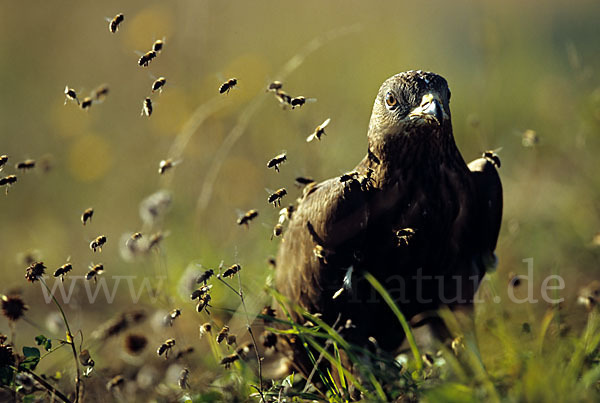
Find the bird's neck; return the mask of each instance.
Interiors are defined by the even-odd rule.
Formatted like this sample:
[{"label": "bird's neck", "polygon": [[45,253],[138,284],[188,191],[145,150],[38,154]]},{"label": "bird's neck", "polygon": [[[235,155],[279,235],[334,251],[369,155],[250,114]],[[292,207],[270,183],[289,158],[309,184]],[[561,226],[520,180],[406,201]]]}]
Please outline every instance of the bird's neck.
[{"label": "bird's neck", "polygon": [[455,143],[451,126],[447,125],[436,130],[427,129],[422,131],[417,128],[410,133],[388,135],[383,138],[377,138],[369,137],[369,150],[380,160],[379,164],[368,158],[365,162],[375,173],[376,181],[383,186],[397,181],[399,177],[408,178],[418,181],[428,180],[435,181],[439,178],[441,170],[454,170],[463,171],[468,169]]}]

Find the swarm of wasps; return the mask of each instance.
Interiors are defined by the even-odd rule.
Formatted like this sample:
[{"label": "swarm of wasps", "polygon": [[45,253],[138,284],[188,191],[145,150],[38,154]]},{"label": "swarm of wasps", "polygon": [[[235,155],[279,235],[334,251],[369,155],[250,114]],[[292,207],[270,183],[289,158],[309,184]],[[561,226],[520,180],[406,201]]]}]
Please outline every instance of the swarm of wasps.
[{"label": "swarm of wasps", "polygon": [[89,96],[87,96],[80,100],[75,90],[67,85],[64,91],[65,99],[64,104],[70,101],[76,103],[81,109],[86,110],[90,109],[93,103],[101,103],[105,99],[108,94],[110,90],[107,84],[102,84],[91,92]]},{"label": "swarm of wasps", "polygon": [[[89,110],[94,103],[101,102],[109,94],[109,85],[103,84],[91,92],[90,96],[87,96],[80,100],[79,96],[75,90],[67,85],[64,90],[65,100],[65,104],[70,101],[76,103],[82,110]],[[137,61],[138,66],[143,67],[148,67],[151,62],[163,51],[165,44],[165,38],[154,41],[150,50],[140,55]],[[111,19],[107,17],[109,32],[113,34],[117,33],[125,18],[124,14],[119,13]],[[145,97],[142,102],[141,116],[151,117],[154,109],[151,97]],[[167,80],[163,75],[151,82],[151,93],[161,92],[166,84]]]},{"label": "swarm of wasps", "polygon": [[[25,160],[18,162],[14,165],[14,168],[22,173],[25,173],[32,170],[36,167],[36,160],[32,159],[25,159]],[[16,175],[13,174],[1,177],[0,178],[0,187],[5,187],[5,193],[8,194],[9,188],[17,182],[18,178]],[[9,155],[0,155],[0,172],[4,170],[8,163],[9,159]]]}]

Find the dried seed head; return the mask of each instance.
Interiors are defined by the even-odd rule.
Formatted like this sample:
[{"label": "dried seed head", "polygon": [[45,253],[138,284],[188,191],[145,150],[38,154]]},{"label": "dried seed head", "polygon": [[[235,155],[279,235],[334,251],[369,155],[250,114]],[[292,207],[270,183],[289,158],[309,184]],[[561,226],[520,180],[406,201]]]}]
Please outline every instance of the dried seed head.
[{"label": "dried seed head", "polygon": [[0,367],[5,368],[3,367],[10,366],[14,366],[15,362],[15,356],[14,354],[11,346],[0,344]]},{"label": "dried seed head", "polygon": [[127,352],[133,355],[137,355],[141,353],[146,347],[148,342],[147,338],[143,335],[135,334],[129,334],[125,339],[125,348]]},{"label": "dried seed head", "polygon": [[44,266],[43,262],[34,262],[27,268],[25,277],[28,281],[33,283],[34,282],[44,275],[45,273],[46,266]]},{"label": "dried seed head", "polygon": [[18,296],[2,296],[1,307],[2,305],[2,312],[5,317],[12,321],[16,321],[24,315],[24,313],[28,308],[22,299]]},{"label": "dried seed head", "polygon": [[260,314],[262,317],[264,323],[271,322],[273,317],[274,319],[275,317],[275,311],[270,305],[266,305],[268,306],[263,307]]},{"label": "dried seed head", "polygon": [[275,348],[277,343],[277,335],[274,333],[270,331],[265,330],[262,335],[263,345],[266,348]]}]

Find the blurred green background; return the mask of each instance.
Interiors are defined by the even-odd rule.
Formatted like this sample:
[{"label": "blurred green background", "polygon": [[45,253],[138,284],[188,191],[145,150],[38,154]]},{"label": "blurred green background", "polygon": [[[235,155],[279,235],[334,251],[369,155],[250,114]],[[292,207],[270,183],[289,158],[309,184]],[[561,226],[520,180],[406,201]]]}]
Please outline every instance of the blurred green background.
[{"label": "blurred green background", "polygon": [[[173,291],[189,263],[215,267],[221,261],[242,263],[244,284],[257,294],[269,272],[265,259],[275,254],[279,240],[269,240],[279,211],[266,203],[267,189],[288,188],[287,203],[300,195],[292,180],[301,175],[323,180],[353,168],[366,152],[366,130],[374,97],[382,81],[403,70],[420,69],[438,72],[448,80],[452,93],[451,105],[456,142],[467,161],[477,158],[485,149],[499,149],[505,197],[504,221],[498,244],[499,269],[493,278],[502,297],[509,272],[526,273],[525,258],[534,258],[536,296],[544,274],[556,273],[566,278],[564,297],[572,303],[580,286],[598,277],[599,249],[592,239],[600,229],[600,183],[598,156],[600,150],[599,3],[595,1],[453,1],[399,2],[319,1],[290,2],[194,1],[13,2],[0,1],[0,153],[11,157],[2,175],[14,173],[14,163],[31,157],[39,162],[35,170],[21,174],[7,196],[0,194],[0,293],[20,291],[30,307],[28,318],[42,327],[50,308],[43,306],[39,284],[25,284],[23,255],[32,251],[53,271],[70,257],[75,274],[83,275],[91,261],[104,263],[108,280],[113,275],[153,275],[168,272],[167,286]],[[119,256],[121,235],[143,229],[138,211],[140,200],[160,189],[172,191],[173,203],[161,224],[145,231],[168,231],[160,252],[128,263]],[[119,288],[118,304],[88,303],[82,291],[66,307],[75,328],[88,332],[127,306],[128,289]],[[316,98],[318,102],[285,111],[265,88],[281,72],[285,64],[316,38],[322,46],[307,54],[283,82],[287,93]],[[159,161],[166,158],[187,123],[201,106],[213,108],[184,148],[180,164],[163,176],[157,174]],[[63,106],[65,84],[84,96],[104,82],[111,87],[107,99],[85,112],[72,103]],[[165,76],[168,82],[162,94],[153,94],[154,114],[149,118],[140,116],[141,107],[155,77]],[[147,52],[155,39],[166,39],[165,50],[146,68],[138,67],[136,52]],[[169,301],[161,299],[155,309],[181,308],[192,317],[194,306],[174,291]],[[226,154],[219,149],[241,119],[249,118],[240,138]],[[305,143],[305,137],[328,116],[332,121],[322,142]],[[254,207],[261,213],[248,230],[236,225],[238,214]],[[285,149],[289,159],[278,174],[266,168],[267,160]],[[109,33],[105,18],[123,12],[126,18],[116,35]],[[107,235],[108,243],[100,254],[92,254],[88,243],[99,234]],[[237,77],[239,85],[227,95],[218,95],[218,86],[229,77]],[[213,298],[216,311],[237,306],[236,298]],[[221,163],[211,195],[206,194],[207,173]],[[90,205],[95,211],[92,224],[82,227],[79,214]],[[26,340],[39,330],[20,321],[16,329]],[[522,141],[526,130],[534,130],[539,141],[528,148]],[[198,320],[189,321],[190,341],[196,336]],[[51,163],[47,173],[39,165],[43,159]],[[9,332],[8,323],[2,320],[0,331]],[[198,202],[203,194],[208,204]]]}]

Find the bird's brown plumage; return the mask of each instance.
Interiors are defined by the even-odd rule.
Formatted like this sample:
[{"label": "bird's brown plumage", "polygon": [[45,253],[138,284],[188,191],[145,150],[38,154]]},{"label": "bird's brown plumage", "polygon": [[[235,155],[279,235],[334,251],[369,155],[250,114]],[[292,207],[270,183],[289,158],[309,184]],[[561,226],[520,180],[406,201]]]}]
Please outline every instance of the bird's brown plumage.
[{"label": "bird's brown plumage", "polygon": [[[336,177],[306,188],[286,231],[277,256],[276,285],[280,292],[309,311],[322,313],[324,319],[331,324],[339,317],[344,322],[350,318],[355,326],[348,336],[349,340],[363,345],[372,335],[383,349],[392,351],[402,344],[404,334],[397,320],[361,274],[369,271],[388,289],[405,315],[410,319],[444,305],[469,305],[486,268],[494,264],[494,254],[502,213],[502,187],[492,158],[480,158],[467,165],[458,150],[453,137],[449,105],[450,93],[445,79],[433,73],[410,71],[393,76],[383,83],[376,98],[368,130],[368,154],[355,168],[360,177],[343,183]],[[344,276],[353,272],[351,286],[334,299],[334,294],[344,286]],[[368,169],[373,169],[370,186],[360,186]]]}]

